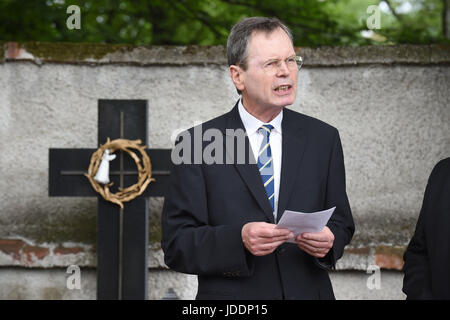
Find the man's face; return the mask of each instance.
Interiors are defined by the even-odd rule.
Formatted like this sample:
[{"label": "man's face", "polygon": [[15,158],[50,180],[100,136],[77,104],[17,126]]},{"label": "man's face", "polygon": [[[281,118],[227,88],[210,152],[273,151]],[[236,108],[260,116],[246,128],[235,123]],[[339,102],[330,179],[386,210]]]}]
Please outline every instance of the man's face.
[{"label": "man's face", "polygon": [[[244,105],[254,108],[259,108],[265,110],[269,108],[274,108],[279,109],[285,106],[293,104],[296,97],[298,73],[298,69],[290,70],[285,62],[290,57],[295,57],[295,52],[291,41],[288,35],[280,28],[279,28],[270,33],[258,32],[253,33],[250,41],[248,45],[247,66],[247,70],[243,74],[243,83],[244,89],[241,89],[244,103]],[[279,60],[282,64],[277,69],[276,74],[270,74],[265,67],[268,63]]]}]

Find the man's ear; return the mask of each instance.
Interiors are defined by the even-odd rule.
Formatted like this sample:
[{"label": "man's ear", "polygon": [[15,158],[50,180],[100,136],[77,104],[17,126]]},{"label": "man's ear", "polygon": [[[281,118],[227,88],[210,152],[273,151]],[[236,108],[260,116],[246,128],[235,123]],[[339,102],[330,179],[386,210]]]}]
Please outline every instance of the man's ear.
[{"label": "man's ear", "polygon": [[229,68],[230,75],[232,80],[236,87],[239,91],[243,91],[245,87],[244,82],[244,76],[243,71],[240,67],[235,65],[231,65]]}]

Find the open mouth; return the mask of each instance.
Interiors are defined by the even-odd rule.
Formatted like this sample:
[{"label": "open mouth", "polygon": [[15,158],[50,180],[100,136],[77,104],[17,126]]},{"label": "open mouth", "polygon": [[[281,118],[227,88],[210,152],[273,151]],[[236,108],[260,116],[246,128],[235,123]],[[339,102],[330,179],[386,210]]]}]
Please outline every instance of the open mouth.
[{"label": "open mouth", "polygon": [[276,87],[275,86],[274,90],[279,93],[287,93],[292,87],[292,85],[281,85]]}]

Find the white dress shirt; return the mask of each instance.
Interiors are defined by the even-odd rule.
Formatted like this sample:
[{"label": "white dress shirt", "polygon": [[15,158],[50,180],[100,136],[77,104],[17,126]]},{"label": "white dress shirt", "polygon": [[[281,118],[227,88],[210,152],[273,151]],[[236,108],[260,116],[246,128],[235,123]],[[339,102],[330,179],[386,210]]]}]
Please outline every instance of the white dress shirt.
[{"label": "white dress shirt", "polygon": [[[282,125],[283,111],[281,111],[272,121],[268,123],[274,127],[271,132],[269,141],[272,153],[274,173],[274,216],[276,222],[278,203],[280,182],[282,153]],[[263,134],[259,133],[258,130],[265,123],[256,118],[247,111],[244,107],[241,99],[238,105],[239,114],[244,125],[253,153],[256,162],[258,158],[259,149],[264,138]]]}]

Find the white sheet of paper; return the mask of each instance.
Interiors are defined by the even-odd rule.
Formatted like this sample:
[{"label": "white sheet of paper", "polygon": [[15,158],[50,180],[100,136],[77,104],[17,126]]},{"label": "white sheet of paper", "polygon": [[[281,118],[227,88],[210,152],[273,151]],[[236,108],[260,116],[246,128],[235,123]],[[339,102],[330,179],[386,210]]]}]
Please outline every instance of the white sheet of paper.
[{"label": "white sheet of paper", "polygon": [[310,213],[299,212],[286,210],[285,211],[277,225],[277,228],[286,228],[293,232],[294,238],[286,241],[288,242],[295,243],[295,238],[298,235],[307,232],[318,232],[322,230],[325,226],[334,211],[336,207],[334,207],[329,209],[321,211]]}]

